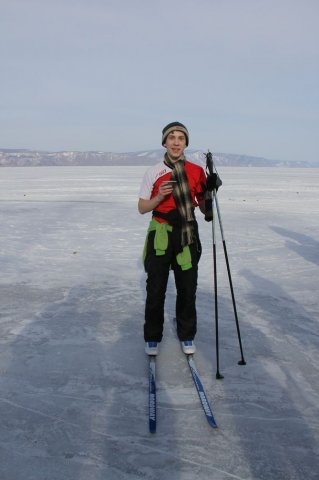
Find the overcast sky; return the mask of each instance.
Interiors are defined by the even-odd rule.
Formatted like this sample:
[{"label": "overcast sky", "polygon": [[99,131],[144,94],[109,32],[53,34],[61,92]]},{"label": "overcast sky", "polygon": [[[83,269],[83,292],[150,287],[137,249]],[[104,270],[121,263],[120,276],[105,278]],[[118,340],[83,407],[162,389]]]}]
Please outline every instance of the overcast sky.
[{"label": "overcast sky", "polygon": [[185,123],[190,132],[190,148],[262,156],[273,159],[291,160],[306,159],[319,160],[318,136],[319,114],[319,0],[30,0],[0,0],[0,40],[1,63],[0,86],[0,148],[22,148],[56,150],[99,150],[120,152],[159,148],[163,125],[175,120]]}]

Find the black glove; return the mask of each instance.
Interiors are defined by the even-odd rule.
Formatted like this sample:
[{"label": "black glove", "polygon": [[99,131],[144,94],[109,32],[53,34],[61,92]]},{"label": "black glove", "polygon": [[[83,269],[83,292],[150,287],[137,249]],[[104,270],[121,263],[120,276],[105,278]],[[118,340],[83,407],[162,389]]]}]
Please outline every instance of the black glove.
[{"label": "black glove", "polygon": [[211,191],[216,190],[216,192],[221,185],[222,185],[222,181],[218,175],[216,174],[218,173],[211,173],[213,174],[208,174],[206,180],[207,190],[211,192]]}]

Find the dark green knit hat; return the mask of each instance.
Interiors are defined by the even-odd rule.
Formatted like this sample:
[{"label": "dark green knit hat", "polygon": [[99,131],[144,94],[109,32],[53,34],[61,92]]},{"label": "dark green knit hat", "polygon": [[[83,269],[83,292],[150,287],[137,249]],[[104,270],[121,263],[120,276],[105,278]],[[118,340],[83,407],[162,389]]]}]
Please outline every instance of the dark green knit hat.
[{"label": "dark green knit hat", "polygon": [[189,133],[187,129],[182,123],[178,122],[172,122],[165,126],[162,131],[162,144],[163,146],[169,133],[173,132],[174,131],[180,131],[184,133],[186,138],[186,146],[188,146],[189,142]]}]

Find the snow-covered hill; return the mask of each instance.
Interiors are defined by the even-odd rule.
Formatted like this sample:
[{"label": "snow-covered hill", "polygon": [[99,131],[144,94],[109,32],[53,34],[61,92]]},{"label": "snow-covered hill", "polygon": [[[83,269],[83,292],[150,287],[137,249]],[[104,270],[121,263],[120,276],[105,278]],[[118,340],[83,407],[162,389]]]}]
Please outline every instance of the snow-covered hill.
[{"label": "snow-covered hill", "polygon": [[[20,150],[0,149],[0,166],[9,166],[13,167],[18,166],[111,166],[118,166],[151,165],[163,158],[163,149],[154,150],[120,153],[90,151],[86,152],[72,151],[50,152],[42,151]],[[214,156],[214,160],[217,166],[281,167],[319,167],[319,162],[307,160],[302,160],[298,162],[269,160],[265,158],[245,155],[234,154],[216,153]],[[202,164],[205,160],[204,151],[192,150],[187,150],[187,157],[193,161]]]}]

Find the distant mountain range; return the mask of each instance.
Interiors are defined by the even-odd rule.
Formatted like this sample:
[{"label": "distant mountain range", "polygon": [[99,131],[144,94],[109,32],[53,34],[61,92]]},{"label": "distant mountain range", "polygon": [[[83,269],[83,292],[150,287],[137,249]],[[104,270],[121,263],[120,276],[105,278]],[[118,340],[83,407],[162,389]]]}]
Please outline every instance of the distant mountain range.
[{"label": "distant mountain range", "polygon": [[[62,151],[58,152],[38,151],[20,149],[0,149],[0,167],[54,166],[137,166],[150,165],[154,164],[162,159],[164,150],[160,149],[154,150],[120,153],[95,151]],[[282,161],[270,160],[265,158],[238,154],[214,153],[213,156],[216,166],[257,167],[298,167],[302,168],[319,167],[319,163],[314,161]],[[188,159],[196,163],[205,164],[205,152],[192,150],[187,150],[186,155]]]}]

